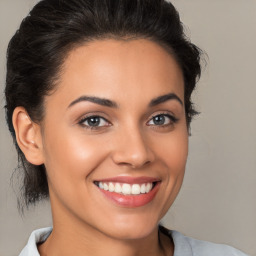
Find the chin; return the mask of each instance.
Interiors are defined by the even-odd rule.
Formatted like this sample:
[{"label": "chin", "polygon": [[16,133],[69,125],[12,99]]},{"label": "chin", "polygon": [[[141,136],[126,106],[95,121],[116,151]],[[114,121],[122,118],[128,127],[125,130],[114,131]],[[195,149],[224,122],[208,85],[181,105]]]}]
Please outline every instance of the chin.
[{"label": "chin", "polygon": [[112,237],[117,239],[126,240],[136,240],[145,238],[149,236],[158,229],[159,220],[154,220],[144,217],[143,219],[141,218],[135,217],[137,218],[125,218],[122,220],[116,220],[113,222],[109,222],[110,225],[105,228],[109,231],[106,232]]}]

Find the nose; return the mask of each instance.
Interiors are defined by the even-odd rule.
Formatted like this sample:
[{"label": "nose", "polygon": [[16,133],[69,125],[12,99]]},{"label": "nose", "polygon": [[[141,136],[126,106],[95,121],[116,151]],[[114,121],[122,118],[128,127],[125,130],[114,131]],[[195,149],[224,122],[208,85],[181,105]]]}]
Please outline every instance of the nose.
[{"label": "nose", "polygon": [[149,141],[143,135],[140,131],[129,130],[121,134],[116,138],[115,147],[112,156],[114,162],[119,165],[129,166],[132,168],[141,168],[146,165],[154,161],[155,157],[154,154],[149,145]]}]

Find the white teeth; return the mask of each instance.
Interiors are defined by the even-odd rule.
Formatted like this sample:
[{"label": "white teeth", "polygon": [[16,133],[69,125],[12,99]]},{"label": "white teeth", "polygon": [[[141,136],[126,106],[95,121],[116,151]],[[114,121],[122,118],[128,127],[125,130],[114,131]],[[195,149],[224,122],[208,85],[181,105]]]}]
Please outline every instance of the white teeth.
[{"label": "white teeth", "polygon": [[126,195],[136,195],[143,194],[147,193],[151,191],[153,187],[153,183],[135,184],[129,184],[125,183],[123,184],[112,182],[99,182],[98,185],[98,187],[105,190],[110,192],[114,192]]},{"label": "white teeth", "polygon": [[117,193],[121,193],[122,192],[122,188],[120,184],[118,183],[116,183],[115,186],[115,190],[113,190]]},{"label": "white teeth", "polygon": [[115,188],[114,184],[110,182],[109,185],[109,191],[112,192],[116,189]]},{"label": "white teeth", "polygon": [[127,195],[131,194],[131,185],[129,184],[123,184],[122,189],[122,193]]},{"label": "white teeth", "polygon": [[140,190],[141,193],[146,193],[146,185],[144,184],[142,184]]},{"label": "white teeth", "polygon": [[146,188],[146,193],[148,193],[152,188],[152,183],[147,183]]},{"label": "white teeth", "polygon": [[104,190],[108,190],[108,184],[107,183],[103,183],[103,188]]},{"label": "white teeth", "polygon": [[140,190],[141,190],[139,185],[137,184],[133,184],[132,187],[132,194],[136,194],[134,195],[140,194]]},{"label": "white teeth", "polygon": [[99,186],[102,190],[104,187],[102,182],[99,182]]}]

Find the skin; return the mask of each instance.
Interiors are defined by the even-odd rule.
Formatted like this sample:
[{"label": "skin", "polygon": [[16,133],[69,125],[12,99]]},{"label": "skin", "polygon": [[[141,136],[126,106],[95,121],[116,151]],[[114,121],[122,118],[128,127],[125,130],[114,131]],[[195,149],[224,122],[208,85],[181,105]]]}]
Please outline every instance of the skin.
[{"label": "skin", "polygon": [[[128,41],[102,40],[78,47],[70,52],[65,61],[56,90],[45,98],[45,118],[39,126],[33,123],[22,108],[17,108],[14,113],[14,124],[18,143],[29,161],[35,164],[46,164],[53,220],[53,231],[44,244],[38,246],[40,255],[96,255],[126,256],[139,255],[173,255],[173,242],[163,235],[158,240],[158,224],[176,198],[183,180],[188,150],[188,136],[184,105],[184,83],[182,73],[174,58],[164,49],[156,43],[143,39]],[[123,207],[106,198],[94,183],[94,181],[117,176],[139,177],[144,176],[157,178],[160,182],[159,190],[151,202],[141,207]],[[70,106],[72,102],[84,95],[107,99],[116,103],[116,107],[103,106],[89,101],[81,101]],[[181,101],[170,99],[154,106],[148,105],[154,98],[171,93],[175,94]],[[88,126],[88,122],[80,122],[83,118],[94,115],[102,117],[100,125],[93,129]],[[156,124],[153,117],[159,115],[165,120],[163,125]],[[170,119],[167,114],[176,117],[177,123]]]}]

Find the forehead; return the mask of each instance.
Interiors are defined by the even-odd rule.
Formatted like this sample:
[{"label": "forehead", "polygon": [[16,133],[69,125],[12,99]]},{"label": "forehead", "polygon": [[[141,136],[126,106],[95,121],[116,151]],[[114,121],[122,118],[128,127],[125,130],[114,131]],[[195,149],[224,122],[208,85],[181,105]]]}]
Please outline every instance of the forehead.
[{"label": "forehead", "polygon": [[167,93],[174,92],[183,100],[184,96],[184,86],[182,72],[174,58],[166,49],[154,42],[144,39],[140,39],[128,41],[114,40],[104,40],[94,41],[76,48],[71,51],[65,60],[60,77],[58,88],[54,94],[66,94],[65,99],[70,102],[83,94],[113,99],[121,100],[125,98],[134,98],[134,95],[140,95],[149,101],[152,97],[156,97]]}]

